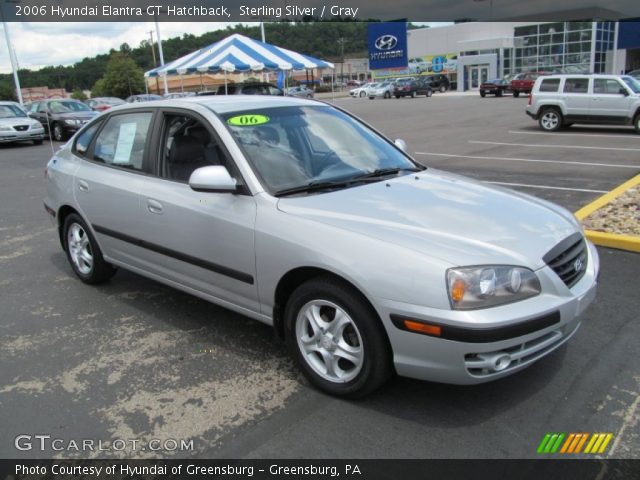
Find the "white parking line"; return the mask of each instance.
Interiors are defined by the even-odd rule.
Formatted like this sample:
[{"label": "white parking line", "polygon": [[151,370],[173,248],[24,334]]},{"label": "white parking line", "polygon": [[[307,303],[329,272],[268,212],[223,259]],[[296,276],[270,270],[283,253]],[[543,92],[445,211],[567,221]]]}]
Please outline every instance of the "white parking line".
[{"label": "white parking line", "polygon": [[640,140],[640,135],[634,135],[633,133],[629,135],[616,135],[610,134],[590,133],[585,131],[584,133],[569,133],[545,132],[523,131],[508,131],[508,133],[513,134],[522,134],[545,135],[554,135],[559,137],[566,136],[579,136],[583,137],[588,136],[594,138],[623,138],[627,139]]},{"label": "white parking line", "polygon": [[485,183],[507,186],[517,186],[522,187],[544,189],[561,190],[581,192],[594,193],[607,193],[607,191],[586,189],[571,188],[565,187],[561,187],[538,185],[532,185],[526,184],[512,183],[489,181],[485,181]]},{"label": "white parking line", "polygon": [[636,148],[627,148],[607,147],[585,146],[556,145],[532,144],[504,143],[500,142],[482,141],[475,141],[471,140],[467,143],[478,144],[498,145],[507,146],[532,147],[539,148],[557,148],[582,149],[605,150],[628,151],[640,151],[640,149]]},{"label": "white parking line", "polygon": [[616,164],[594,163],[587,162],[567,161],[555,160],[533,159],[506,157],[475,156],[467,155],[461,155],[440,153],[428,152],[414,152],[418,155],[428,155],[450,157],[454,157],[476,159],[506,161],[528,162],[537,163],[569,164],[573,165],[594,166],[603,167],[622,168],[639,169],[640,165],[622,165]]}]

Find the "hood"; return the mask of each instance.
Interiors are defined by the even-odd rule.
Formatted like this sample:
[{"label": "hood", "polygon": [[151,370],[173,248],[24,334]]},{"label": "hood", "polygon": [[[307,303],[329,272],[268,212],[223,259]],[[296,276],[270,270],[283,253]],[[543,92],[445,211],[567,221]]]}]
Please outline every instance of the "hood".
[{"label": "hood", "polygon": [[94,111],[81,111],[77,112],[72,112],[52,114],[58,118],[63,119],[87,120],[93,119],[98,113]]},{"label": "hood", "polygon": [[24,125],[40,125],[40,122],[29,117],[11,117],[9,118],[0,118],[0,125],[7,125],[11,126]]},{"label": "hood", "polygon": [[420,173],[333,192],[278,199],[278,207],[282,212],[323,223],[371,237],[441,259],[454,265],[511,264],[537,269],[545,266],[542,257],[559,242],[579,229],[572,215],[560,207],[527,195],[491,186],[451,174],[430,169]]}]

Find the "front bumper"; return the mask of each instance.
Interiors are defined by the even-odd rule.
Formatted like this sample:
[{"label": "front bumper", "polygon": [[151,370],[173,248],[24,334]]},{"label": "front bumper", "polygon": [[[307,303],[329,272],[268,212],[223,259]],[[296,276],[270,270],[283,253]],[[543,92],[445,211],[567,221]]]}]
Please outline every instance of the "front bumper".
[{"label": "front bumper", "polygon": [[38,140],[44,140],[44,127],[34,127],[23,131],[12,130],[10,131],[0,131],[0,143],[6,143],[23,141]]},{"label": "front bumper", "polygon": [[[394,364],[398,374],[407,377],[453,384],[474,384],[488,382],[514,373],[530,365],[565,343],[579,328],[582,314],[595,298],[599,265],[598,255],[594,246],[588,242],[588,260],[587,269],[582,279],[569,290],[553,270],[546,266],[536,272],[540,280],[543,293],[528,300],[492,308],[469,311],[441,310],[376,298],[375,303],[387,331],[394,354]],[[458,336],[466,341],[445,339],[402,330],[392,321],[392,315],[397,322],[398,318],[413,319],[427,323],[450,326],[450,331],[475,332],[481,335]],[[515,335],[509,338],[505,333],[511,331]]]}]

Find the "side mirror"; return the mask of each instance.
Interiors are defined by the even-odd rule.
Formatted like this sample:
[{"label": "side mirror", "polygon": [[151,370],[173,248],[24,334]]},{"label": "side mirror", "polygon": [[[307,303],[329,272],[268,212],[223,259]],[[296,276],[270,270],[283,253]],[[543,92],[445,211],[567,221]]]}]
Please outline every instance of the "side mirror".
[{"label": "side mirror", "polygon": [[397,147],[404,152],[406,152],[408,147],[407,146],[406,142],[402,139],[396,139],[394,142],[395,146]]},{"label": "side mirror", "polygon": [[238,191],[238,183],[229,173],[226,167],[222,166],[205,166],[197,169],[193,171],[189,179],[189,185],[193,190],[201,192],[234,193]]},{"label": "side mirror", "polygon": [[627,90],[625,88],[621,87],[620,88],[619,93],[625,96],[628,96],[629,94]]}]

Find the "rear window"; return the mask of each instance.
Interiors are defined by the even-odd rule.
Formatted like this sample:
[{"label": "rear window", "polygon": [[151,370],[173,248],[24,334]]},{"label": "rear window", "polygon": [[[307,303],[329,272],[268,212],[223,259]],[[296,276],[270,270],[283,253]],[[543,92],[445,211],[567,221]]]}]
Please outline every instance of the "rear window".
[{"label": "rear window", "polygon": [[564,93],[587,93],[588,89],[589,79],[587,78],[566,78],[564,88]]},{"label": "rear window", "polygon": [[560,79],[544,79],[541,83],[539,89],[540,92],[555,92],[559,91]]}]

